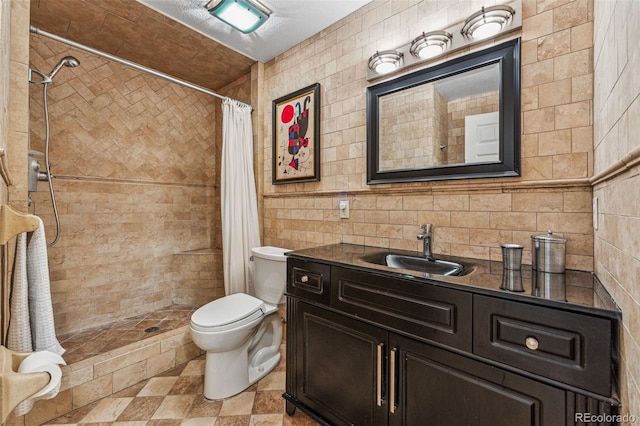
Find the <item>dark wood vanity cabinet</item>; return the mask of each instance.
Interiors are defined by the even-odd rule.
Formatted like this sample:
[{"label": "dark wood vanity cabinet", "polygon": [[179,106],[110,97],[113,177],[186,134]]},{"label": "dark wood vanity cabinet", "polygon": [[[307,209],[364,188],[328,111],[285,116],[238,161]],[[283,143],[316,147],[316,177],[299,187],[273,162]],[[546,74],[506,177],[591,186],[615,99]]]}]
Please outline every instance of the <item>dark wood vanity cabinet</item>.
[{"label": "dark wood vanity cabinet", "polygon": [[[575,413],[611,414],[616,412],[612,366],[612,334],[615,330],[613,320],[583,313],[538,306],[397,277],[333,265],[290,259],[288,267],[287,382],[285,396],[288,414],[300,407],[321,423],[335,425],[452,425],[531,426],[580,424]],[[310,282],[314,273],[314,287],[301,291],[296,282]]]}]

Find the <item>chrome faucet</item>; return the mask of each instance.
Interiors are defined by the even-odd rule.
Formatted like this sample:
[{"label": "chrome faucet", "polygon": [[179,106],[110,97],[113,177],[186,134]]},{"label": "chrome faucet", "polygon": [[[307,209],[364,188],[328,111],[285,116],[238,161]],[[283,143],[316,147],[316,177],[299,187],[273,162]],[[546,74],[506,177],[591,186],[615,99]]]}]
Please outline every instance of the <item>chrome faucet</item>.
[{"label": "chrome faucet", "polygon": [[423,254],[426,259],[432,259],[432,248],[431,244],[432,234],[432,224],[422,224],[423,233],[417,235],[417,239],[423,241],[424,246],[423,247]]}]

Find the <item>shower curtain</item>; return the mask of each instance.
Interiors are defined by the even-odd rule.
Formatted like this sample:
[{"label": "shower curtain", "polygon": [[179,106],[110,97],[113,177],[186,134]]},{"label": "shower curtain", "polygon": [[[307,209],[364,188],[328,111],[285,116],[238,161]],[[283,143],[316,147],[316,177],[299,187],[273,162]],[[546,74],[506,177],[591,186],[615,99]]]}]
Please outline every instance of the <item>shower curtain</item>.
[{"label": "shower curtain", "polygon": [[226,295],[241,292],[253,292],[253,268],[251,260],[251,249],[260,245],[259,227],[255,184],[253,166],[253,143],[251,107],[227,98],[223,102],[223,139],[221,177],[221,207],[224,281]]}]

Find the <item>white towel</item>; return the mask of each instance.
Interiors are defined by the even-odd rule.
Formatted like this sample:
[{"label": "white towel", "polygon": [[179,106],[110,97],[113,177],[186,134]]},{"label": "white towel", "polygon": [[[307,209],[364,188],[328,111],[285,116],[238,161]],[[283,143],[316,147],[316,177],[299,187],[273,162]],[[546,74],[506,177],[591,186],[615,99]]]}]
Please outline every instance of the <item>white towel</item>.
[{"label": "white towel", "polygon": [[43,221],[39,219],[39,227],[34,232],[27,246],[27,274],[29,286],[29,309],[33,347],[35,351],[47,350],[61,356],[65,351],[57,340],[55,329],[50,285],[46,240]]},{"label": "white towel", "polygon": [[[51,296],[46,241],[43,222],[39,218],[39,228],[34,231],[27,245],[27,233],[18,234],[10,310],[11,314],[7,342],[7,347],[12,350],[21,352],[48,351],[61,356],[65,351],[56,338]],[[49,399],[55,397],[60,389],[60,382],[55,387],[48,392],[36,398],[26,400],[19,404],[14,411],[15,415],[20,416],[30,411],[36,399]]]},{"label": "white towel", "polygon": [[26,252],[27,250],[27,233],[20,233],[17,238],[16,254],[15,259],[13,277],[13,285],[11,293],[10,310],[10,320],[7,341],[7,348],[15,351],[24,353],[33,351],[31,329],[29,312],[28,291]]}]

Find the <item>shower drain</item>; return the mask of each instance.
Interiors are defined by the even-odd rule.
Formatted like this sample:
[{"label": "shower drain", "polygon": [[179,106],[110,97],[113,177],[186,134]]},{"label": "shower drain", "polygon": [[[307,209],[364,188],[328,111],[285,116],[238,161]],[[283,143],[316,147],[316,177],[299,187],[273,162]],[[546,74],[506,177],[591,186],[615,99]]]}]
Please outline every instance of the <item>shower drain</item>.
[{"label": "shower drain", "polygon": [[154,332],[159,330],[159,327],[157,326],[151,326],[153,327],[149,327],[144,330],[145,333],[149,333]]}]

